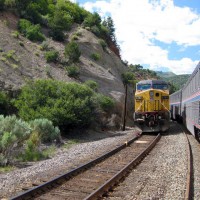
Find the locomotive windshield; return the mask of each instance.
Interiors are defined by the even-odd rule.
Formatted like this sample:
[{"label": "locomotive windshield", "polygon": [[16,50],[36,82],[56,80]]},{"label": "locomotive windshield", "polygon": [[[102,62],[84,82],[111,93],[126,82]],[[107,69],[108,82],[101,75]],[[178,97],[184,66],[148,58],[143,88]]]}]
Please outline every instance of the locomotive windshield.
[{"label": "locomotive windshield", "polygon": [[166,84],[152,84],[154,85],[148,84],[137,84],[137,90],[147,90],[152,88],[153,89],[167,90],[168,89],[168,85]]},{"label": "locomotive windshield", "polygon": [[151,88],[155,89],[166,90],[168,89],[168,85],[166,84],[153,84],[153,87]]},{"label": "locomotive windshield", "polygon": [[137,86],[137,90],[146,90],[151,89],[151,84],[138,84]]}]

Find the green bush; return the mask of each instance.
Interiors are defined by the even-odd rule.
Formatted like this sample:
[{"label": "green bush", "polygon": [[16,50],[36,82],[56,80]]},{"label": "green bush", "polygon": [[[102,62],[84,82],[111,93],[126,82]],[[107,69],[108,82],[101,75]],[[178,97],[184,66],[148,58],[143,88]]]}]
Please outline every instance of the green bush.
[{"label": "green bush", "polygon": [[114,100],[109,97],[102,94],[96,94],[94,98],[94,100],[96,103],[100,108],[101,109],[106,112],[108,112],[112,110],[114,106]]},{"label": "green bush", "polygon": [[82,23],[85,17],[88,13],[87,11],[82,8],[77,4],[73,3],[69,1],[58,1],[57,5],[58,9],[63,11],[64,12],[69,13],[71,17],[72,17],[74,22],[79,23],[79,24]]},{"label": "green bush", "polygon": [[4,115],[8,113],[8,108],[10,104],[10,100],[8,96],[5,92],[0,92],[0,115],[3,114]]},{"label": "green bush", "polygon": [[42,15],[40,13],[39,9],[39,5],[35,3],[30,3],[27,7],[25,12],[24,13],[24,17],[28,19],[33,23],[35,24],[39,24],[42,23]]},{"label": "green bush", "polygon": [[106,44],[105,40],[101,39],[100,38],[99,43],[102,47],[104,51],[105,50],[107,46],[107,42]]},{"label": "green bush", "polygon": [[70,42],[66,45],[65,50],[65,54],[69,59],[71,62],[75,62],[79,61],[80,55],[81,57],[81,53],[80,51],[77,43],[73,41],[71,42]]},{"label": "green bush", "polygon": [[25,19],[20,19],[18,23],[18,30],[23,34],[26,36],[27,31],[31,26],[32,25],[31,22]]},{"label": "green bush", "polygon": [[34,41],[43,41],[45,40],[45,36],[41,33],[41,29],[39,24],[37,25],[33,25],[28,28],[26,34],[26,36],[29,40]]},{"label": "green bush", "polygon": [[24,142],[30,135],[32,130],[28,123],[24,122],[21,120],[16,118],[16,116],[8,116],[4,118],[1,114],[0,119],[0,156],[1,158],[0,165],[5,165],[11,162],[15,151],[13,150],[17,149],[22,146]]},{"label": "green bush", "polygon": [[54,12],[54,13],[52,17],[49,18],[49,26],[52,28],[57,28],[61,30],[70,30],[73,22],[73,18],[70,15],[70,14],[62,10],[58,9]]},{"label": "green bush", "polygon": [[25,35],[29,40],[34,41],[43,41],[45,40],[45,36],[41,33],[41,28],[39,24],[35,25],[32,25],[31,22],[25,19],[20,19],[18,23],[18,28],[21,33]]},{"label": "green bush", "polygon": [[97,83],[98,82],[96,82],[92,80],[87,80],[84,84],[91,88],[92,90],[97,91],[98,87],[99,87]]},{"label": "green bush", "polygon": [[77,66],[73,65],[69,66],[66,67],[67,75],[70,77],[77,78],[79,76],[80,72],[79,68]]},{"label": "green bush", "polygon": [[90,56],[93,60],[98,61],[100,59],[100,55],[97,53],[92,53],[94,54],[90,54],[92,55]]},{"label": "green bush", "polygon": [[33,131],[34,132],[38,133],[38,137],[40,137],[42,142],[51,142],[59,138],[60,132],[60,131],[58,127],[54,127],[52,122],[47,119],[36,119],[32,121],[31,120],[30,125]]},{"label": "green bush", "polygon": [[40,151],[39,150],[40,141],[40,137],[38,133],[39,132],[33,132],[30,136],[28,140],[26,140],[25,145],[24,153],[23,151],[21,154],[22,155],[19,155],[18,159],[24,161],[37,161],[43,158],[42,152]]},{"label": "green bush", "polygon": [[46,52],[49,48],[49,43],[47,41],[43,41],[41,45],[41,50],[44,50],[42,51],[46,50]]},{"label": "green bush", "polygon": [[52,27],[50,31],[49,32],[49,36],[52,37],[53,40],[60,41],[60,42],[64,41],[65,37],[65,36],[62,30],[56,27]]},{"label": "green bush", "polygon": [[95,12],[94,14],[90,14],[92,13],[88,14],[88,15],[84,20],[83,25],[86,27],[90,27],[95,26],[99,27],[101,23],[101,18],[98,13]]},{"label": "green bush", "polygon": [[44,118],[48,119],[53,122],[54,125],[61,127],[80,127],[88,125],[92,122],[94,105],[92,98],[94,94],[92,90],[87,86],[76,83],[69,83],[61,82],[53,80],[38,80],[34,82],[27,85],[22,88],[22,91],[18,98],[15,101],[15,106],[18,108],[20,117],[25,120],[33,120],[39,118]]},{"label": "green bush", "polygon": [[92,26],[90,29],[92,33],[93,33],[98,37],[100,37],[101,33],[100,28],[99,27],[95,25],[96,26]]},{"label": "green bush", "polygon": [[49,62],[56,62],[58,58],[59,54],[57,51],[53,50],[52,51],[48,51],[45,53],[45,57],[48,63]]},{"label": "green bush", "polygon": [[11,35],[15,38],[19,38],[19,32],[18,31],[14,31],[14,33],[13,31]]}]

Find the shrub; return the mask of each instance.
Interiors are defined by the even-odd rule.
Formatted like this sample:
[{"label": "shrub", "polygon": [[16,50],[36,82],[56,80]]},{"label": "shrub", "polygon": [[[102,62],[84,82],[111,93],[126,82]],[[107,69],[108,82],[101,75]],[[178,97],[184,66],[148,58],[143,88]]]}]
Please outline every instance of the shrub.
[{"label": "shrub", "polygon": [[42,17],[40,13],[39,6],[38,4],[34,3],[30,3],[27,7],[25,13],[24,11],[25,15],[24,13],[25,18],[29,19],[32,23],[37,24],[42,23]]},{"label": "shrub", "polygon": [[67,67],[66,66],[66,70],[69,77],[72,77],[77,78],[79,76],[80,72],[80,71],[78,67],[74,65],[72,65]]},{"label": "shrub", "polygon": [[19,41],[19,45],[23,47],[24,47],[24,43],[21,41]]},{"label": "shrub", "polygon": [[104,51],[105,50],[107,46],[107,43],[102,39],[101,40],[100,38],[99,43],[102,47]]},{"label": "shrub", "polygon": [[41,50],[48,50],[49,48],[49,43],[47,41],[43,41],[41,45]]},{"label": "shrub", "polygon": [[59,138],[60,132],[59,128],[58,127],[54,127],[52,122],[47,119],[36,119],[30,122],[31,129],[32,127],[33,132],[38,133],[38,137],[42,139],[40,140],[43,142],[50,142],[54,141],[54,140]]},{"label": "shrub", "polygon": [[26,35],[28,28],[30,28],[32,24],[31,23],[31,22],[25,19],[20,19],[18,23],[18,28],[20,32],[26,36]]},{"label": "shrub", "polygon": [[0,92],[0,116],[2,114],[6,115],[4,114],[7,114],[9,105],[10,104],[10,100],[8,96],[5,92]]},{"label": "shrub", "polygon": [[97,91],[98,87],[98,86],[97,82],[96,82],[92,80],[87,80],[84,84],[91,88],[92,90]]},{"label": "shrub", "polygon": [[85,126],[90,124],[93,118],[93,114],[94,104],[92,98],[94,94],[92,90],[88,87],[77,83],[69,83],[61,82],[53,80],[38,80],[34,82],[27,85],[22,88],[22,91],[18,98],[15,101],[15,106],[18,108],[20,117],[25,120],[33,120],[39,118],[44,118],[48,119],[53,122],[54,125],[61,127],[68,127],[73,126],[80,127]]},{"label": "shrub", "polygon": [[92,55],[90,56],[93,60],[98,61],[100,59],[100,55],[97,53],[92,53],[94,54],[90,54]]},{"label": "shrub", "polygon": [[52,28],[57,28],[61,30],[70,30],[73,22],[73,18],[70,15],[70,14],[60,9],[57,9],[54,13],[52,17],[49,18],[49,26]]},{"label": "shrub", "polygon": [[69,43],[68,43],[65,48],[65,54],[69,59],[71,62],[75,62],[79,61],[79,57],[81,56],[81,52],[80,51],[77,43],[73,41]]},{"label": "shrub", "polygon": [[71,39],[74,40],[78,40],[80,38],[76,35],[73,35]]},{"label": "shrub", "polygon": [[1,114],[0,119],[0,146],[1,158],[0,165],[5,165],[10,162],[11,162],[12,159],[15,151],[13,150],[17,149],[22,146],[24,141],[30,136],[31,130],[31,129],[28,123],[24,122],[21,120],[16,118],[16,116],[8,116],[4,118]]},{"label": "shrub", "polygon": [[41,41],[45,40],[45,38],[43,34],[41,33],[41,29],[39,24],[37,25],[32,25],[31,22],[25,19],[20,19],[18,23],[18,27],[19,31],[25,35],[29,40],[34,41]]},{"label": "shrub", "polygon": [[88,14],[88,15],[84,20],[83,24],[86,28],[87,27],[98,26],[96,27],[100,26],[101,20],[101,18],[98,13],[95,12],[94,14]]},{"label": "shrub", "polygon": [[94,98],[95,103],[99,106],[99,108],[106,112],[112,111],[111,110],[114,106],[114,100],[109,97],[102,94],[96,94]]},{"label": "shrub", "polygon": [[59,54],[57,51],[53,50],[52,51],[48,51],[45,53],[45,57],[48,63],[49,62],[56,62],[58,58]]},{"label": "shrub", "polygon": [[16,38],[19,38],[19,32],[18,31],[14,31],[13,33],[12,31],[12,36]]},{"label": "shrub", "polygon": [[33,25],[31,26],[27,29],[26,36],[29,40],[34,41],[43,41],[45,40],[45,36],[41,33],[41,30],[40,25]]},{"label": "shrub", "polygon": [[41,152],[39,150],[40,141],[40,137],[38,133],[39,132],[33,132],[30,136],[28,140],[25,143],[25,147],[24,152],[17,158],[23,161],[37,161],[44,157],[43,156]]},{"label": "shrub", "polygon": [[60,42],[64,41],[65,37],[65,36],[62,30],[58,28],[54,27],[52,28],[51,29],[49,33],[49,36],[52,37],[53,40],[60,41]]},{"label": "shrub", "polygon": [[100,37],[101,33],[99,27],[95,25],[96,26],[92,26],[91,29],[92,34],[93,33],[98,37]]}]

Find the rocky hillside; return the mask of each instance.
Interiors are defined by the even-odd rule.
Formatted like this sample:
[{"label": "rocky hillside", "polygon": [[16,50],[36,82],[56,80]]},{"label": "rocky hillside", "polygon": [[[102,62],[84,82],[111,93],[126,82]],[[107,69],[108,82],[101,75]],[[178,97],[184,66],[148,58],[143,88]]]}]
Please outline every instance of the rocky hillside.
[{"label": "rocky hillside", "polygon": [[[82,83],[88,80],[93,80],[97,82],[99,86],[99,92],[100,92],[113,98],[117,101],[119,113],[117,114],[120,116],[122,111],[124,95],[124,87],[121,78],[121,74],[125,72],[127,68],[122,62],[120,58],[108,48],[104,50],[99,43],[99,38],[89,31],[81,27],[81,25],[73,25],[72,29],[65,33],[65,42],[57,42],[47,37],[46,42],[48,44],[48,48],[52,48],[59,52],[59,60],[64,60],[64,50],[65,46],[77,32],[79,33],[76,41],[78,44],[81,51],[81,56],[78,65],[80,69],[80,74],[78,79],[70,78],[67,74],[62,62],[53,63],[53,62],[48,63],[45,58],[45,51],[42,50],[41,43],[35,43],[20,35],[16,34],[18,18],[13,14],[6,12],[2,12],[0,19],[0,69],[1,71],[0,76],[1,90],[6,90],[16,91],[29,80],[40,79],[48,79],[48,78],[60,80],[68,82],[71,81],[76,81]],[[128,108],[130,116],[132,116],[133,104],[132,96],[133,96],[131,87],[130,90],[128,100]],[[91,55],[95,53],[99,55],[99,59],[97,60],[92,59]],[[47,30],[43,29],[43,33],[47,33]]]}]

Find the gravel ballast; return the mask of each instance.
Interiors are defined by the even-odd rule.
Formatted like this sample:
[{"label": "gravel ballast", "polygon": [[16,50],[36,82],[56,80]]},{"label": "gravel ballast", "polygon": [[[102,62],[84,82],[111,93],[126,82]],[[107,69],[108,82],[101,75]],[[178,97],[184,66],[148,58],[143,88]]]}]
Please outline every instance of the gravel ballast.
[{"label": "gravel ballast", "polygon": [[139,200],[154,199],[163,199],[167,200],[184,199],[185,192],[186,188],[187,170],[188,170],[187,153],[188,148],[185,134],[183,133],[176,123],[172,123],[171,128],[168,134],[164,135],[156,146],[150,153],[129,175],[119,186],[114,189],[115,192],[109,193],[109,197],[104,199],[115,200],[131,200],[135,199]]},{"label": "gravel ballast", "polygon": [[32,166],[20,169],[17,169],[11,172],[3,174],[0,174],[0,198],[7,198],[15,195],[20,192],[24,188],[30,188],[32,185],[32,183],[42,182],[45,178],[47,180],[59,174],[66,172],[91,160],[98,156],[99,156],[114,148],[115,147],[124,143],[140,133],[139,129],[135,128],[129,128],[125,131],[105,132],[90,132],[86,134],[77,134],[77,138],[74,139],[80,139],[81,143],[73,145],[70,149],[66,149],[60,148],[57,153],[53,158],[46,160],[34,163]]},{"label": "gravel ballast", "polygon": [[194,139],[193,135],[189,135],[189,138],[191,146],[193,157],[193,168],[194,174],[192,182],[193,180],[193,197],[194,195],[193,199],[195,200],[199,200],[200,198],[200,144],[195,140]]}]

